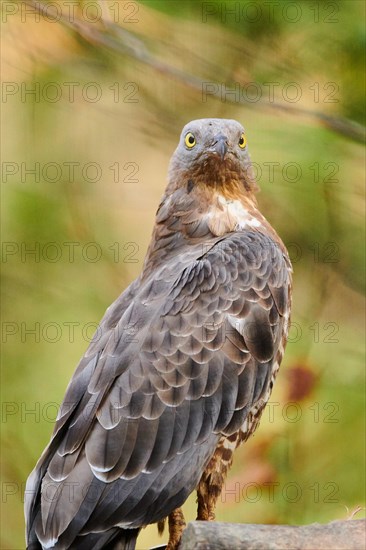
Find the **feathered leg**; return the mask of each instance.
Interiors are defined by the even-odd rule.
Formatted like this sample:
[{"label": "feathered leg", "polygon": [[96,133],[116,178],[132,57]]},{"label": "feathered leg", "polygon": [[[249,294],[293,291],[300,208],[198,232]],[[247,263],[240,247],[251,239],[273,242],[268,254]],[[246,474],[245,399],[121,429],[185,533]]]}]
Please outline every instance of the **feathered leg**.
[{"label": "feathered leg", "polygon": [[220,495],[229,469],[232,463],[233,457],[233,453],[237,445],[238,438],[238,434],[236,433],[228,438],[221,439],[217,447],[213,456],[207,466],[202,476],[197,488],[197,501],[198,505],[197,514],[197,520],[210,521],[215,520],[215,509],[217,500]]},{"label": "feathered leg", "polygon": [[169,532],[169,540],[167,545],[166,550],[176,550],[179,546],[183,531],[186,525],[183,513],[181,508],[177,508],[170,514],[168,518]]}]

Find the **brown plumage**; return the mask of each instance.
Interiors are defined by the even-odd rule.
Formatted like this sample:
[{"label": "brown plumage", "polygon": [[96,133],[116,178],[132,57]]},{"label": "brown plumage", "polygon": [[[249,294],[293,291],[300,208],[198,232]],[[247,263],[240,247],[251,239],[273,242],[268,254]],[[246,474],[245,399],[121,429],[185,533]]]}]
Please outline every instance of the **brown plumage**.
[{"label": "brown plumage", "polygon": [[256,190],[242,126],[234,120],[204,119],[189,123],[183,130],[179,145],[171,160],[168,186],[157,213],[152,238],[141,274],[106,311],[96,335],[81,361],[67,389],[51,441],[28,479],[26,495],[27,545],[29,549],[44,548],[69,549],[134,548],[138,532],[144,526],[158,521],[161,530],[164,518],[169,517],[169,550],[177,547],[185,523],[180,507],[196,487],[198,495],[198,519],[213,520],[215,506],[236,447],[254,432],[269,396],[284,352],[289,322],[291,295],[291,265],[285,248],[278,236],[258,210],[254,194]]}]

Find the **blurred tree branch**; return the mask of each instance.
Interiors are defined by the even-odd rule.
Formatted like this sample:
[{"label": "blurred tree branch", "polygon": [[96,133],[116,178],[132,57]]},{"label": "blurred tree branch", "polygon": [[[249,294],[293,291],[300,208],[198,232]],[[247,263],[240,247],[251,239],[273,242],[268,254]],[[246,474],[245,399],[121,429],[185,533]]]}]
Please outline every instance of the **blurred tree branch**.
[{"label": "blurred tree branch", "polygon": [[[103,2],[100,2],[102,14],[102,24],[85,22],[76,17],[72,20],[64,15],[57,14],[59,20],[74,31],[86,41],[96,46],[103,46],[119,54],[130,56],[140,62],[149,66],[159,73],[174,79],[187,86],[201,93],[207,80],[195,76],[185,71],[180,70],[170,64],[158,60],[149,50],[142,39],[135,34],[121,27],[112,21],[108,7]],[[292,115],[309,117],[333,131],[361,143],[365,143],[366,131],[364,126],[349,119],[330,115],[320,111],[290,106],[280,102],[273,101],[264,107],[286,112]],[[53,11],[56,16],[55,7],[39,0],[25,0],[25,3],[34,8],[36,12],[51,17]],[[237,104],[249,105],[259,105],[264,106],[264,102],[262,98],[255,104],[242,97],[233,99],[228,95],[225,101]],[[221,100],[221,93],[220,88],[224,83],[217,83],[216,87],[212,85],[212,91],[206,90],[206,94]]]}]

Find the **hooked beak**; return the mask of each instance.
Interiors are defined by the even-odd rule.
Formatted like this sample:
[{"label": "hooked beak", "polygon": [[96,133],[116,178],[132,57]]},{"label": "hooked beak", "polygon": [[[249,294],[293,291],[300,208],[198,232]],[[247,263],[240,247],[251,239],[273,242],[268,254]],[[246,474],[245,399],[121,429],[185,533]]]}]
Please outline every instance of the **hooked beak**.
[{"label": "hooked beak", "polygon": [[224,158],[227,152],[228,148],[228,144],[226,136],[225,136],[221,134],[214,138],[213,148],[215,152],[219,155],[221,160],[224,160]]}]

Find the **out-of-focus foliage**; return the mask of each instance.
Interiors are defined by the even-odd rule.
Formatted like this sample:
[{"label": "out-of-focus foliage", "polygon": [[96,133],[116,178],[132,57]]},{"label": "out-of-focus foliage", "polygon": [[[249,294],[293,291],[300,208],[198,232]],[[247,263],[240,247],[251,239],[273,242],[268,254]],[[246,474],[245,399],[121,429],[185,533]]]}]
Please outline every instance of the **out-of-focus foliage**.
[{"label": "out-of-focus foliage", "polygon": [[[364,147],[341,132],[349,124],[344,117],[363,124],[364,3],[356,0],[341,2],[291,2],[293,12],[287,2],[105,1],[80,3],[71,18],[67,5],[57,2],[66,19],[82,22],[78,28],[61,20],[52,22],[51,11],[37,19],[24,2],[3,2],[2,7],[2,357],[2,442],[1,469],[2,505],[1,548],[23,548],[23,494],[25,480],[50,437],[56,413],[71,375],[106,307],[140,272],[156,209],[165,184],[168,162],[184,123],[193,118],[220,117],[239,119],[245,125],[261,191],[258,199],[262,210],[288,245],[294,264],[294,309],[290,340],[278,382],[257,435],[238,451],[216,515],[222,521],[307,523],[346,517],[357,505],[364,506],[364,301],[362,296],[364,275]],[[153,526],[140,534],[139,549],[160,541]],[[194,496],[185,507],[187,519],[195,518]],[[322,114],[333,119],[331,126],[322,123]],[[216,90],[216,98],[205,94],[208,86]],[[339,133],[333,125],[339,119]]]}]

